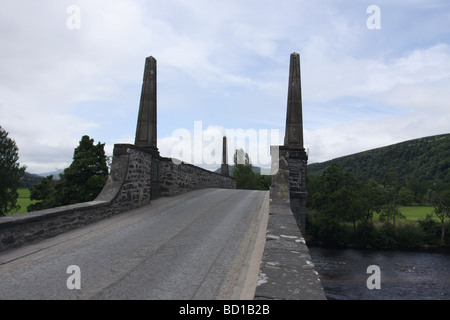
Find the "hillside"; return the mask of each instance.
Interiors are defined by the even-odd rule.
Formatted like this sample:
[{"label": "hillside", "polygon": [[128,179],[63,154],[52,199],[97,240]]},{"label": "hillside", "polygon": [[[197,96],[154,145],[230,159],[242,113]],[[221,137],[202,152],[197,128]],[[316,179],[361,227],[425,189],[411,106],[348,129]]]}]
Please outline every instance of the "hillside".
[{"label": "hillside", "polygon": [[20,181],[20,183],[19,187],[22,188],[29,188],[36,184],[38,184],[41,180],[42,178],[43,177],[38,175],[25,172],[24,175]]},{"label": "hillside", "polygon": [[20,188],[30,188],[35,185],[39,183],[42,179],[50,175],[53,175],[53,180],[58,180],[60,179],[59,174],[64,172],[63,171],[65,170],[60,169],[62,170],[57,170],[52,172],[37,174],[30,173],[26,171],[24,175],[20,181]]},{"label": "hillside", "polygon": [[309,164],[307,168],[308,175],[320,175],[327,167],[333,163],[338,164],[343,171],[350,172],[357,178],[363,180],[370,178],[380,179],[388,172],[398,166],[398,177],[405,180],[413,180],[421,182],[441,182],[450,183],[450,134],[444,134],[411,140],[346,156],[320,163]]}]

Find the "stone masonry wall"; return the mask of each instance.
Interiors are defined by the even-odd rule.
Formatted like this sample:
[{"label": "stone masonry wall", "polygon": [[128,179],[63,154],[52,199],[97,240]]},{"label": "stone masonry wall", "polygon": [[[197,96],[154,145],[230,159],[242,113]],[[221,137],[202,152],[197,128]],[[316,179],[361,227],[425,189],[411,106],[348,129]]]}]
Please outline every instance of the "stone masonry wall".
[{"label": "stone masonry wall", "polygon": [[173,196],[197,189],[212,188],[236,189],[236,179],[216,173],[190,164],[184,163],[175,164],[170,158],[161,158],[159,169],[159,182],[160,192],[162,196]]},{"label": "stone masonry wall", "polygon": [[[101,193],[96,200],[102,200],[111,201],[113,206],[120,212],[143,206],[149,204],[151,200],[151,193],[152,187],[151,183],[153,155],[142,148],[127,144],[116,144],[114,150],[110,177]],[[115,184],[117,189],[112,192],[109,191],[108,184],[112,188]]]},{"label": "stone masonry wall", "polygon": [[290,197],[291,209],[302,233],[305,234],[306,205],[307,197],[306,182],[307,156],[304,149],[294,149],[290,148],[284,151],[287,153],[286,159],[288,163],[289,171],[289,177]]},{"label": "stone masonry wall", "polygon": [[42,239],[48,238],[62,233],[88,224],[110,216],[112,212],[108,208],[108,203],[100,201],[93,201],[85,203],[43,210],[31,213],[5,217],[0,219],[0,252],[12,248],[13,248]]}]

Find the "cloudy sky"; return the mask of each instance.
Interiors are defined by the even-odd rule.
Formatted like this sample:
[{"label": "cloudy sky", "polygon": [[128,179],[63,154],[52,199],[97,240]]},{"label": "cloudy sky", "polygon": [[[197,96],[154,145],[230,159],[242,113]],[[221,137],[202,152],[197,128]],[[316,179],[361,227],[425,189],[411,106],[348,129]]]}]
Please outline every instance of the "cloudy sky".
[{"label": "cloudy sky", "polygon": [[[302,88],[305,146],[309,151],[309,164],[410,139],[450,132],[450,2],[446,0],[391,0],[387,1],[335,0],[300,1],[296,0],[232,0],[222,1],[208,0],[120,1],[92,0],[88,1],[2,0],[0,13],[0,124],[17,143],[21,162],[34,174],[65,168],[71,163],[74,149],[84,134],[99,142],[106,143],[106,152],[111,155],[114,143],[133,143],[135,132],[145,58],[153,55],[158,61],[158,146],[162,156],[189,156],[184,148],[188,139],[200,134],[203,143],[193,146],[192,153],[207,155],[215,154],[211,144],[217,136],[224,133],[236,135],[236,146],[243,132],[250,136],[257,132],[257,140],[247,139],[247,145],[282,144],[285,125],[289,55],[297,51],[301,58]],[[259,152],[252,161],[256,164],[263,158],[263,148]],[[202,157],[191,155],[191,162],[201,165]],[[379,12],[368,10],[370,5],[377,5]]]}]

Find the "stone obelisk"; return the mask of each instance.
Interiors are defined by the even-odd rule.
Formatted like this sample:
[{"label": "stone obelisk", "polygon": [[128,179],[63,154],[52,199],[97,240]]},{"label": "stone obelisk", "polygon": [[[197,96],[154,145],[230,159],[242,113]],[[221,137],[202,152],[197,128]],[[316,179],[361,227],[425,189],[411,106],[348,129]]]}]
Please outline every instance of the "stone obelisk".
[{"label": "stone obelisk", "polygon": [[292,53],[290,57],[290,66],[289,75],[288,94],[286,123],[284,145],[290,148],[299,149],[303,149],[303,135],[302,112],[301,78],[300,75],[300,57],[298,53]]},{"label": "stone obelisk", "polygon": [[[271,206],[273,213],[286,214],[293,214],[303,235],[305,231],[306,205],[306,176],[307,156],[303,144],[302,104],[300,70],[300,57],[298,53],[292,53],[290,57],[290,62],[287,105],[285,137],[283,146],[271,146],[272,164],[272,171],[270,195],[272,201]],[[290,207],[290,211],[285,209]]]},{"label": "stone obelisk", "polygon": [[306,209],[306,178],[307,156],[304,147],[303,130],[302,107],[301,82],[300,71],[300,57],[298,53],[292,53],[290,57],[290,63],[289,80],[285,138],[284,145],[288,150],[287,160],[289,167],[290,199],[291,209],[296,219],[300,229],[303,235],[305,231]]},{"label": "stone obelisk", "polygon": [[136,146],[141,148],[152,155],[151,166],[151,200],[160,196],[160,189],[158,177],[159,173],[159,167],[160,157],[157,145],[157,64],[156,59],[151,56],[146,58],[143,79],[137,124],[136,130],[135,143]]},{"label": "stone obelisk", "polygon": [[148,151],[157,151],[157,66],[156,59],[151,56],[146,58],[141,95],[135,140],[135,145],[141,147],[151,149]]},{"label": "stone obelisk", "polygon": [[224,175],[229,176],[229,169],[227,155],[227,139],[225,135],[223,138],[222,162],[221,169],[221,174]]}]

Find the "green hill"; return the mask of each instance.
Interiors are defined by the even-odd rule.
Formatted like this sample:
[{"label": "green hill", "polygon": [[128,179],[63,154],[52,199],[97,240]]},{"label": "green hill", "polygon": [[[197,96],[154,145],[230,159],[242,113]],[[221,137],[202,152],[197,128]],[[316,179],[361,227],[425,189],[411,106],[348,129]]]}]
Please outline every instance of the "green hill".
[{"label": "green hill", "polygon": [[33,174],[26,172],[25,173],[21,180],[20,181],[20,188],[24,188],[27,189],[38,183],[42,180],[42,176],[36,175],[38,174]]},{"label": "green hill", "polygon": [[343,171],[352,173],[357,178],[363,180],[370,178],[380,179],[387,173],[398,167],[398,177],[405,181],[432,182],[437,182],[450,183],[450,134],[444,134],[411,140],[384,147],[370,150],[338,158],[320,163],[309,164],[307,168],[309,175],[319,175],[329,166],[333,163],[337,163]]}]

